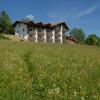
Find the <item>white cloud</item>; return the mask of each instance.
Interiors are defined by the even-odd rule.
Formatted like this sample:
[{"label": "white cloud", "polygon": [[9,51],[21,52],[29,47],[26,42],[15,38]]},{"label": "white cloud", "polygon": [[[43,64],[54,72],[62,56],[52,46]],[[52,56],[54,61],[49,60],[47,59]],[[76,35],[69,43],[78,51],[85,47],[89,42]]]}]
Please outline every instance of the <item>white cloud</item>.
[{"label": "white cloud", "polygon": [[47,17],[52,18],[53,18],[57,20],[61,21],[65,20],[66,17],[65,16],[61,16],[51,15]]},{"label": "white cloud", "polygon": [[80,12],[80,13],[73,17],[80,17],[88,15],[94,12],[99,6],[94,6],[90,8]]},{"label": "white cloud", "polygon": [[53,18],[57,18],[62,19],[64,17],[52,15],[48,17]]},{"label": "white cloud", "polygon": [[30,14],[25,17],[28,18],[32,20],[36,17]]}]

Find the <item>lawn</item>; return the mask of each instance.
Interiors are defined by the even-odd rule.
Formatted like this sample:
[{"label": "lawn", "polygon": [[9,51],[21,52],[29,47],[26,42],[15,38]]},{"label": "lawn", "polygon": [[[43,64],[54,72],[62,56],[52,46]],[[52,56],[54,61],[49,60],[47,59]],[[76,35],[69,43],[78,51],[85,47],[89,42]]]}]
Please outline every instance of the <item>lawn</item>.
[{"label": "lawn", "polygon": [[100,100],[100,49],[99,47],[89,46],[76,45],[58,44],[53,44],[47,43],[49,44],[38,43],[20,42],[16,42],[9,40],[0,40],[0,100]]}]

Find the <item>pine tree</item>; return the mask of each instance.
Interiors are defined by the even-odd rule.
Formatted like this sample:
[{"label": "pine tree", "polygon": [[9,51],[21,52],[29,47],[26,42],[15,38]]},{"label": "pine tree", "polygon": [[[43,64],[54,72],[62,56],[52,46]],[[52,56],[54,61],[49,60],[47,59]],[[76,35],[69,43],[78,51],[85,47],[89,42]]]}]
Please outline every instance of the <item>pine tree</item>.
[{"label": "pine tree", "polygon": [[8,34],[12,34],[13,30],[12,23],[10,18],[8,14],[4,11],[3,10],[0,14],[0,32],[3,33]]}]

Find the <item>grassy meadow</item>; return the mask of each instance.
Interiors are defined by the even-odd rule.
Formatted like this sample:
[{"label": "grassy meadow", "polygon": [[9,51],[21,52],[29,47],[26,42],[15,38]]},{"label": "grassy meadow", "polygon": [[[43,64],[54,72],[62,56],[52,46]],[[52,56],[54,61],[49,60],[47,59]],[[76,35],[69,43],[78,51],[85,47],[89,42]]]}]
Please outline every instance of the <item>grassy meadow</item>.
[{"label": "grassy meadow", "polygon": [[46,44],[38,43],[20,42],[16,42],[9,40],[0,40],[0,100],[100,100],[100,49],[99,47],[87,46],[77,45],[57,44]]}]

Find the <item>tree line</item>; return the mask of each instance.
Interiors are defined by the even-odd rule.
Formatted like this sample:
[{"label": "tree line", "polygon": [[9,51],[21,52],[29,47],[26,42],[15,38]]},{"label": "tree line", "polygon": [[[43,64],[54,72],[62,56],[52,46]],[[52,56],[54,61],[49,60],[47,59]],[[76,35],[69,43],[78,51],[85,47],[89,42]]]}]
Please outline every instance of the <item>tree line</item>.
[{"label": "tree line", "polygon": [[0,33],[3,34],[3,33],[8,34],[14,34],[14,29],[12,25],[13,25],[13,23],[10,18],[8,14],[4,11],[0,12]]},{"label": "tree line", "polygon": [[[86,37],[86,36],[82,29],[75,28],[73,29],[69,32],[70,35],[77,39],[78,43],[82,44],[95,45],[99,45],[100,47],[100,37],[99,37],[95,34],[91,34],[87,36],[89,37]],[[7,13],[8,12],[3,11],[1,12],[0,13],[0,34],[4,34],[2,33],[9,34],[14,34],[13,22],[12,21]]]},{"label": "tree line", "polygon": [[100,46],[100,37],[99,37],[95,34],[89,34],[86,38],[86,36],[82,29],[75,28],[73,29],[69,32],[69,35],[73,36],[76,40],[77,38],[78,43],[83,44],[93,45],[97,45]]}]

